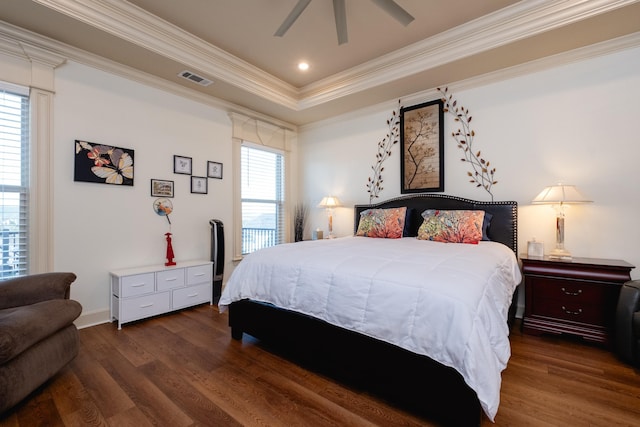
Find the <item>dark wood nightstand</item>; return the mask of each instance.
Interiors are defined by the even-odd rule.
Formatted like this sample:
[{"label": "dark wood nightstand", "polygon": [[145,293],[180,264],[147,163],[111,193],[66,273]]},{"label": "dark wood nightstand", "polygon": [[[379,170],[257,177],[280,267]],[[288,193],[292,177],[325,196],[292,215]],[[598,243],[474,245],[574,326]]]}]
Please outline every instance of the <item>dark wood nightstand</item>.
[{"label": "dark wood nightstand", "polygon": [[574,258],[570,260],[560,260],[520,255],[525,285],[525,312],[523,320],[523,332],[533,334],[552,333],[557,334],[566,333],[579,336],[586,340],[612,347],[615,321],[615,312],[621,285],[630,279],[630,272],[634,266],[622,260],[583,258]]}]

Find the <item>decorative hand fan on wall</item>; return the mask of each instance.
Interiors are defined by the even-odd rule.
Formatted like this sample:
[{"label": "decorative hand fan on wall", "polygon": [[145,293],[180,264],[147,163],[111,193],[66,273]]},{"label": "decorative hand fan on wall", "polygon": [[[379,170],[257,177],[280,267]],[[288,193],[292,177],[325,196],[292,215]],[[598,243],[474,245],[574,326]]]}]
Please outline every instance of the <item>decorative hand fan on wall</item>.
[{"label": "decorative hand fan on wall", "polygon": [[[338,42],[341,45],[348,42],[346,15],[346,9],[345,0],[333,0],[333,5]],[[370,0],[406,27],[415,18],[393,0]],[[298,18],[309,4],[312,0],[299,0],[292,10],[275,33],[274,36],[282,37]]]}]

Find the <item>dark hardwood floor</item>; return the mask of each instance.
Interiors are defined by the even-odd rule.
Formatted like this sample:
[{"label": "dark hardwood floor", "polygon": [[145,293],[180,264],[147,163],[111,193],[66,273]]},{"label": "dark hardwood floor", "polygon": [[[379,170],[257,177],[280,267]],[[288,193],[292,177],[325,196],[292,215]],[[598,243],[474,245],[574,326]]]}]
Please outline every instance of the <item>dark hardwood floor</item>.
[{"label": "dark hardwood floor", "polygon": [[[124,326],[119,332],[115,324],[105,324],[80,330],[81,346],[79,355],[72,363],[20,405],[0,417],[0,426],[249,426],[309,426],[348,425],[415,426],[436,425],[416,414],[406,411],[368,394],[303,368],[247,336],[240,342],[231,339],[226,315],[219,314],[216,307],[204,306]],[[500,408],[496,420],[497,426],[640,426],[640,371],[619,361],[614,354],[604,349],[563,338],[524,336],[516,324],[511,335],[512,356],[503,376]],[[493,425],[488,419],[483,418],[482,426]]]}]

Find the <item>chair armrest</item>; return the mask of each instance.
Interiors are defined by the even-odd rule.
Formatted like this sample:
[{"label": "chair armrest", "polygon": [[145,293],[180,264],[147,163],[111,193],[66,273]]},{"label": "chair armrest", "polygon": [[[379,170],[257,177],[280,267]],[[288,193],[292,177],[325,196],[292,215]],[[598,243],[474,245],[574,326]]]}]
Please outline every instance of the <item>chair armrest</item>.
[{"label": "chair armrest", "polygon": [[0,283],[0,309],[22,306],[53,299],[69,299],[70,291],[70,285],[76,280],[76,274],[69,272],[52,272],[13,278]]},{"label": "chair armrest", "polygon": [[640,280],[626,282],[622,287],[619,296],[616,313],[616,328],[615,332],[616,338],[616,348],[619,355],[625,360],[631,362],[640,361],[640,354],[636,354],[637,342],[640,332],[634,330],[634,318],[640,310]]}]

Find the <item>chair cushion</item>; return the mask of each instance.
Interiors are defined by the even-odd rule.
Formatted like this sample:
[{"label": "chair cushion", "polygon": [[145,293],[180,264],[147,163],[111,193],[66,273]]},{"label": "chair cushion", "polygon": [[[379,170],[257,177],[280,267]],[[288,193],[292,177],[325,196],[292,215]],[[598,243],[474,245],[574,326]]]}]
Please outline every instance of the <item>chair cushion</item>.
[{"label": "chair cushion", "polygon": [[37,303],[25,306],[0,310],[0,364],[4,363],[38,342],[70,324],[81,314],[82,308],[78,302],[73,300],[57,299]]}]

